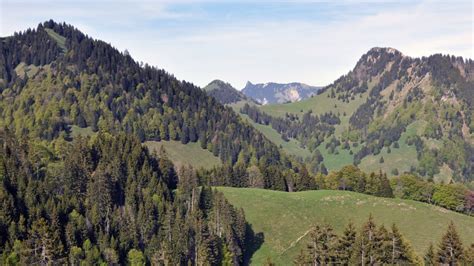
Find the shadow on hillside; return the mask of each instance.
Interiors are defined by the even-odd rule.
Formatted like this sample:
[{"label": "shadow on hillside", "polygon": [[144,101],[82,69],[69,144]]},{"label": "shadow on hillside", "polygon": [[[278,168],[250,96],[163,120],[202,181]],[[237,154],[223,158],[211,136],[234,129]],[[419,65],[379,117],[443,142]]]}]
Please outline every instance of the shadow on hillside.
[{"label": "shadow on hillside", "polygon": [[246,239],[246,245],[245,245],[247,248],[245,252],[244,257],[243,265],[248,265],[252,264],[252,260],[251,260],[254,253],[261,247],[264,242],[264,236],[263,232],[256,233],[254,232],[252,227],[250,224],[246,223],[247,238]]}]

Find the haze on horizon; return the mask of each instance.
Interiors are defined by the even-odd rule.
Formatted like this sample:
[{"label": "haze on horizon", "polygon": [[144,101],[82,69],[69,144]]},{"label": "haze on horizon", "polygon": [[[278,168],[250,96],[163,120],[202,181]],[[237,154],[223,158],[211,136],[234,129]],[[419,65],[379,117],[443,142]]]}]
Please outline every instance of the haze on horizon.
[{"label": "haze on horizon", "polygon": [[184,0],[166,1],[141,0],[137,1],[48,0],[44,1],[24,0],[3,0],[0,4],[0,36],[7,36],[50,19],[71,24],[93,37],[110,43],[122,51],[127,49],[135,59],[164,69],[182,79],[204,86],[214,79],[221,79],[241,90],[249,79],[253,83],[277,82],[284,83],[296,81],[314,85],[327,85],[350,70],[361,56],[372,47],[393,47],[406,55],[417,57],[440,53],[473,58],[474,48],[473,21],[473,5],[471,1],[377,1],[373,0],[359,1],[263,1],[256,3],[249,1],[188,1]]}]

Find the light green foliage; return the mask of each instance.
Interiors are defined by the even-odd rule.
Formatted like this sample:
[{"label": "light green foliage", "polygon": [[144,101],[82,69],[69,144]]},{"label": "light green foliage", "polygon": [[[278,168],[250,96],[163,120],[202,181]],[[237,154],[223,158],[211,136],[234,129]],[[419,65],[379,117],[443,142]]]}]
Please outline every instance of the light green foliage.
[{"label": "light green foliage", "polygon": [[145,264],[145,258],[142,252],[138,250],[134,249],[131,249],[128,253],[127,258],[128,256],[128,262],[130,266],[144,266]]},{"label": "light green foliage", "polygon": [[468,190],[464,186],[455,184],[450,184],[448,185],[439,185],[435,186],[435,189],[433,195],[433,202],[438,205],[447,208],[455,210],[462,210],[464,206],[464,196]]},{"label": "light green foliage", "polygon": [[265,241],[252,257],[252,264],[262,265],[269,256],[273,262],[282,265],[289,265],[307,242],[307,233],[314,223],[324,223],[331,224],[337,234],[341,234],[348,222],[352,220],[358,229],[368,218],[371,213],[376,223],[388,225],[395,223],[406,240],[410,242],[418,256],[422,256],[428,248],[430,242],[437,243],[451,220],[455,223],[462,240],[466,243],[472,242],[474,238],[474,217],[461,214],[428,204],[407,200],[375,197],[346,191],[310,191],[291,193],[245,188],[218,188],[236,208],[243,208],[247,219],[256,233],[263,232]]},{"label": "light green foliage", "polygon": [[[411,146],[406,143],[406,139],[410,136],[416,135],[421,122],[417,122],[410,124],[407,128],[406,132],[402,133],[399,142],[399,148],[391,148],[390,154],[387,147],[382,148],[381,152],[377,155],[370,155],[365,157],[361,162],[359,166],[363,171],[368,172],[376,172],[380,170],[386,173],[390,176],[392,176],[391,169],[397,168],[400,174],[406,171],[409,171],[411,166],[418,166],[418,164],[416,148],[412,145]],[[382,156],[385,162],[379,163]]]}]

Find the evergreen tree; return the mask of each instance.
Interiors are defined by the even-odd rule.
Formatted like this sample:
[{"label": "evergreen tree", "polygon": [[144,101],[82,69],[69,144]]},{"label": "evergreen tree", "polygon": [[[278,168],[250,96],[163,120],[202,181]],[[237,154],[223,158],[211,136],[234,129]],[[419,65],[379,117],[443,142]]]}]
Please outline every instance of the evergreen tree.
[{"label": "evergreen tree", "polygon": [[374,223],[372,215],[370,215],[368,221],[363,225],[357,238],[353,255],[351,260],[351,264],[363,265],[376,263],[377,254],[377,250],[379,247],[376,236],[377,232],[376,224]]},{"label": "evergreen tree", "polygon": [[390,264],[394,265],[398,265],[411,264],[415,263],[415,254],[410,245],[408,244],[399,231],[398,227],[393,223],[389,236],[391,256],[390,259]]},{"label": "evergreen tree", "polygon": [[455,265],[461,263],[463,256],[464,252],[460,238],[456,230],[455,226],[453,222],[451,222],[448,227],[446,232],[443,236],[441,241],[439,245],[439,249],[437,254],[438,262],[444,264]]},{"label": "evergreen tree", "polygon": [[309,255],[309,259],[313,265],[326,265],[332,262],[336,256],[335,255],[335,247],[337,239],[336,235],[333,233],[333,229],[328,225],[317,225],[312,228],[309,234],[310,240],[307,246],[308,253]]},{"label": "evergreen tree", "polygon": [[437,264],[436,260],[437,262],[435,251],[432,243],[430,243],[430,245],[425,255],[424,256],[424,262],[426,266],[433,266]]},{"label": "evergreen tree", "polygon": [[354,245],[355,247],[357,233],[354,225],[351,220],[348,224],[344,230],[344,231],[341,237],[339,238],[336,249],[337,253],[337,261],[335,261],[339,264],[348,265],[352,256],[354,249]]},{"label": "evergreen tree", "polygon": [[64,259],[61,255],[60,239],[57,238],[58,234],[53,229],[46,219],[41,218],[33,223],[31,228],[30,237],[26,241],[23,250],[21,259],[22,263],[31,264],[47,265],[60,263]]}]

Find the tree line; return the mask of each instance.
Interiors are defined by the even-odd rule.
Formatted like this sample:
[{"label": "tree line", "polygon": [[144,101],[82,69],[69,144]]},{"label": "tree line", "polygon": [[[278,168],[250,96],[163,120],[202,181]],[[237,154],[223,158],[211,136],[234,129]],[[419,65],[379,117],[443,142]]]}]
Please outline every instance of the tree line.
[{"label": "tree line", "polygon": [[356,230],[354,224],[350,222],[343,231],[341,235],[337,235],[329,224],[317,224],[313,226],[308,235],[309,235],[306,245],[294,259],[294,265],[424,265],[470,265],[474,263],[474,243],[465,249],[455,228],[455,225],[451,222],[441,240],[436,248],[431,244],[423,257],[419,257],[394,223],[388,231],[383,224],[378,227],[371,215],[367,222],[363,224],[359,230]]},{"label": "tree line", "polygon": [[221,194],[206,186],[198,188],[195,170],[185,168],[176,172],[172,163],[164,155],[150,154],[137,138],[121,134],[117,136],[102,133],[91,139],[80,138],[56,151],[52,150],[44,143],[23,139],[19,140],[3,131],[0,135],[0,247],[1,265],[32,264],[46,265],[55,264],[87,265],[104,264],[166,264],[170,265],[187,264],[235,265],[243,263],[249,241],[253,240],[253,232],[246,222],[243,210],[233,208]]},{"label": "tree line", "polygon": [[347,190],[376,196],[387,197],[393,197],[424,202],[469,215],[474,215],[474,192],[465,185],[460,183],[451,183],[447,184],[439,183],[435,183],[431,180],[425,180],[415,174],[406,173],[399,176],[392,177],[389,181],[386,174],[381,172],[367,174],[354,165],[344,166],[340,171],[334,171],[326,175],[319,173],[314,176],[314,183],[311,189]]}]

